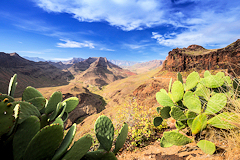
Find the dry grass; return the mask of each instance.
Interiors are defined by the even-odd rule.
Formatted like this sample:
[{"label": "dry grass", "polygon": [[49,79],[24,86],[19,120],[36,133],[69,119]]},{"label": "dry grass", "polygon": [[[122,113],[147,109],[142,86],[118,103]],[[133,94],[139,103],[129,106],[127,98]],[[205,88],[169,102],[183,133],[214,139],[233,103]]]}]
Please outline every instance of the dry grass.
[{"label": "dry grass", "polygon": [[219,49],[201,49],[199,50],[192,50],[194,51],[188,50],[184,50],[184,52],[183,53],[191,55],[200,55],[207,54],[211,52],[217,51]]}]

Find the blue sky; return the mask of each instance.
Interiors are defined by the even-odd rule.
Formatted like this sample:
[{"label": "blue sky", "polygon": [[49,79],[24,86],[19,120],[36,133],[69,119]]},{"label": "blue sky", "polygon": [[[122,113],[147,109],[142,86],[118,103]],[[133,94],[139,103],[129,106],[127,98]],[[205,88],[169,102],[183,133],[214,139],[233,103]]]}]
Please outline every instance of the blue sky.
[{"label": "blue sky", "polygon": [[169,51],[177,47],[181,48],[186,47],[192,44],[197,44],[209,49],[219,48],[224,47],[240,38],[240,1],[236,0],[0,0],[0,52],[7,52],[5,53],[17,52],[20,56],[39,57],[48,60],[67,60],[76,57],[82,58],[95,57],[106,57],[113,60],[144,61],[148,61],[156,59],[165,59]]}]

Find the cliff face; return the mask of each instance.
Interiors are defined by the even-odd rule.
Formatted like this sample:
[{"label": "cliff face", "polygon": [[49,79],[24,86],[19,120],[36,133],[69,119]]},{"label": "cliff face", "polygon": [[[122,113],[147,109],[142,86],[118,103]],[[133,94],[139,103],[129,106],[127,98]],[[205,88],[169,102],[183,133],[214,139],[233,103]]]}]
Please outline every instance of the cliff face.
[{"label": "cliff face", "polygon": [[240,39],[237,40],[237,41],[231,44],[224,48],[215,50],[208,50],[200,46],[196,45],[192,45],[187,48],[180,49],[178,48],[173,50],[169,52],[167,57],[163,64],[163,70],[178,72],[186,71],[191,69],[202,70],[227,69],[229,73],[233,74],[234,73],[235,73],[240,76]]}]

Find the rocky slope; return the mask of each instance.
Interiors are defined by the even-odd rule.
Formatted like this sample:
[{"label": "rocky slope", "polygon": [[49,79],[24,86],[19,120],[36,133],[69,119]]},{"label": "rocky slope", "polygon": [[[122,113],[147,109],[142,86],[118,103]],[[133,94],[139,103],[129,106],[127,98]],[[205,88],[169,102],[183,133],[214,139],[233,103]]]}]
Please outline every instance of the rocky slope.
[{"label": "rocky slope", "polygon": [[161,66],[163,62],[163,60],[153,60],[151,61],[140,63],[135,64],[131,66],[124,67],[122,68],[127,69],[138,74],[146,72],[152,70]]},{"label": "rocky slope", "polygon": [[163,70],[173,71],[176,72],[180,72],[189,70],[193,69],[200,70],[206,70],[223,69],[227,69],[228,72],[232,74],[240,75],[240,70],[239,66],[240,62],[240,39],[237,40],[237,41],[231,44],[226,47],[221,49],[209,50],[206,49],[201,46],[196,45],[192,45],[187,48],[181,48],[183,49],[178,48],[173,50],[169,52],[167,57],[163,64]]},{"label": "rocky slope", "polygon": [[76,79],[76,80],[80,81],[88,85],[90,84],[92,85],[99,86],[103,86],[108,84],[116,80],[121,79],[122,79],[131,75],[136,75],[128,70],[123,69],[109,62],[106,58],[100,57],[97,58],[89,58],[81,62],[75,64],[71,67],[68,69],[75,75]]},{"label": "rocky slope", "polygon": [[8,54],[3,52],[0,52],[0,92],[5,93],[7,93],[7,91],[9,80],[13,74],[17,73],[18,77],[18,84],[15,96],[20,96],[23,91],[27,86],[40,87],[54,86],[68,84],[67,79],[69,79],[73,77],[71,73],[69,72],[64,72],[46,62],[35,62],[27,60],[23,58],[16,53],[12,53]]}]

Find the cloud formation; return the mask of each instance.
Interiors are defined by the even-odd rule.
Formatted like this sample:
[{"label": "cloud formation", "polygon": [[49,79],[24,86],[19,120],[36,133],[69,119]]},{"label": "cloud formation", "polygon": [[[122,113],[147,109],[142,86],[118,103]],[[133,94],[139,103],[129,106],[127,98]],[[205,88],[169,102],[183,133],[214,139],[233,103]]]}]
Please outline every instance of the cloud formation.
[{"label": "cloud formation", "polygon": [[95,48],[93,43],[89,42],[90,41],[85,41],[82,43],[74,41],[72,41],[64,39],[59,39],[64,42],[66,43],[57,43],[57,47],[66,48],[81,48],[86,47],[91,49]]}]

